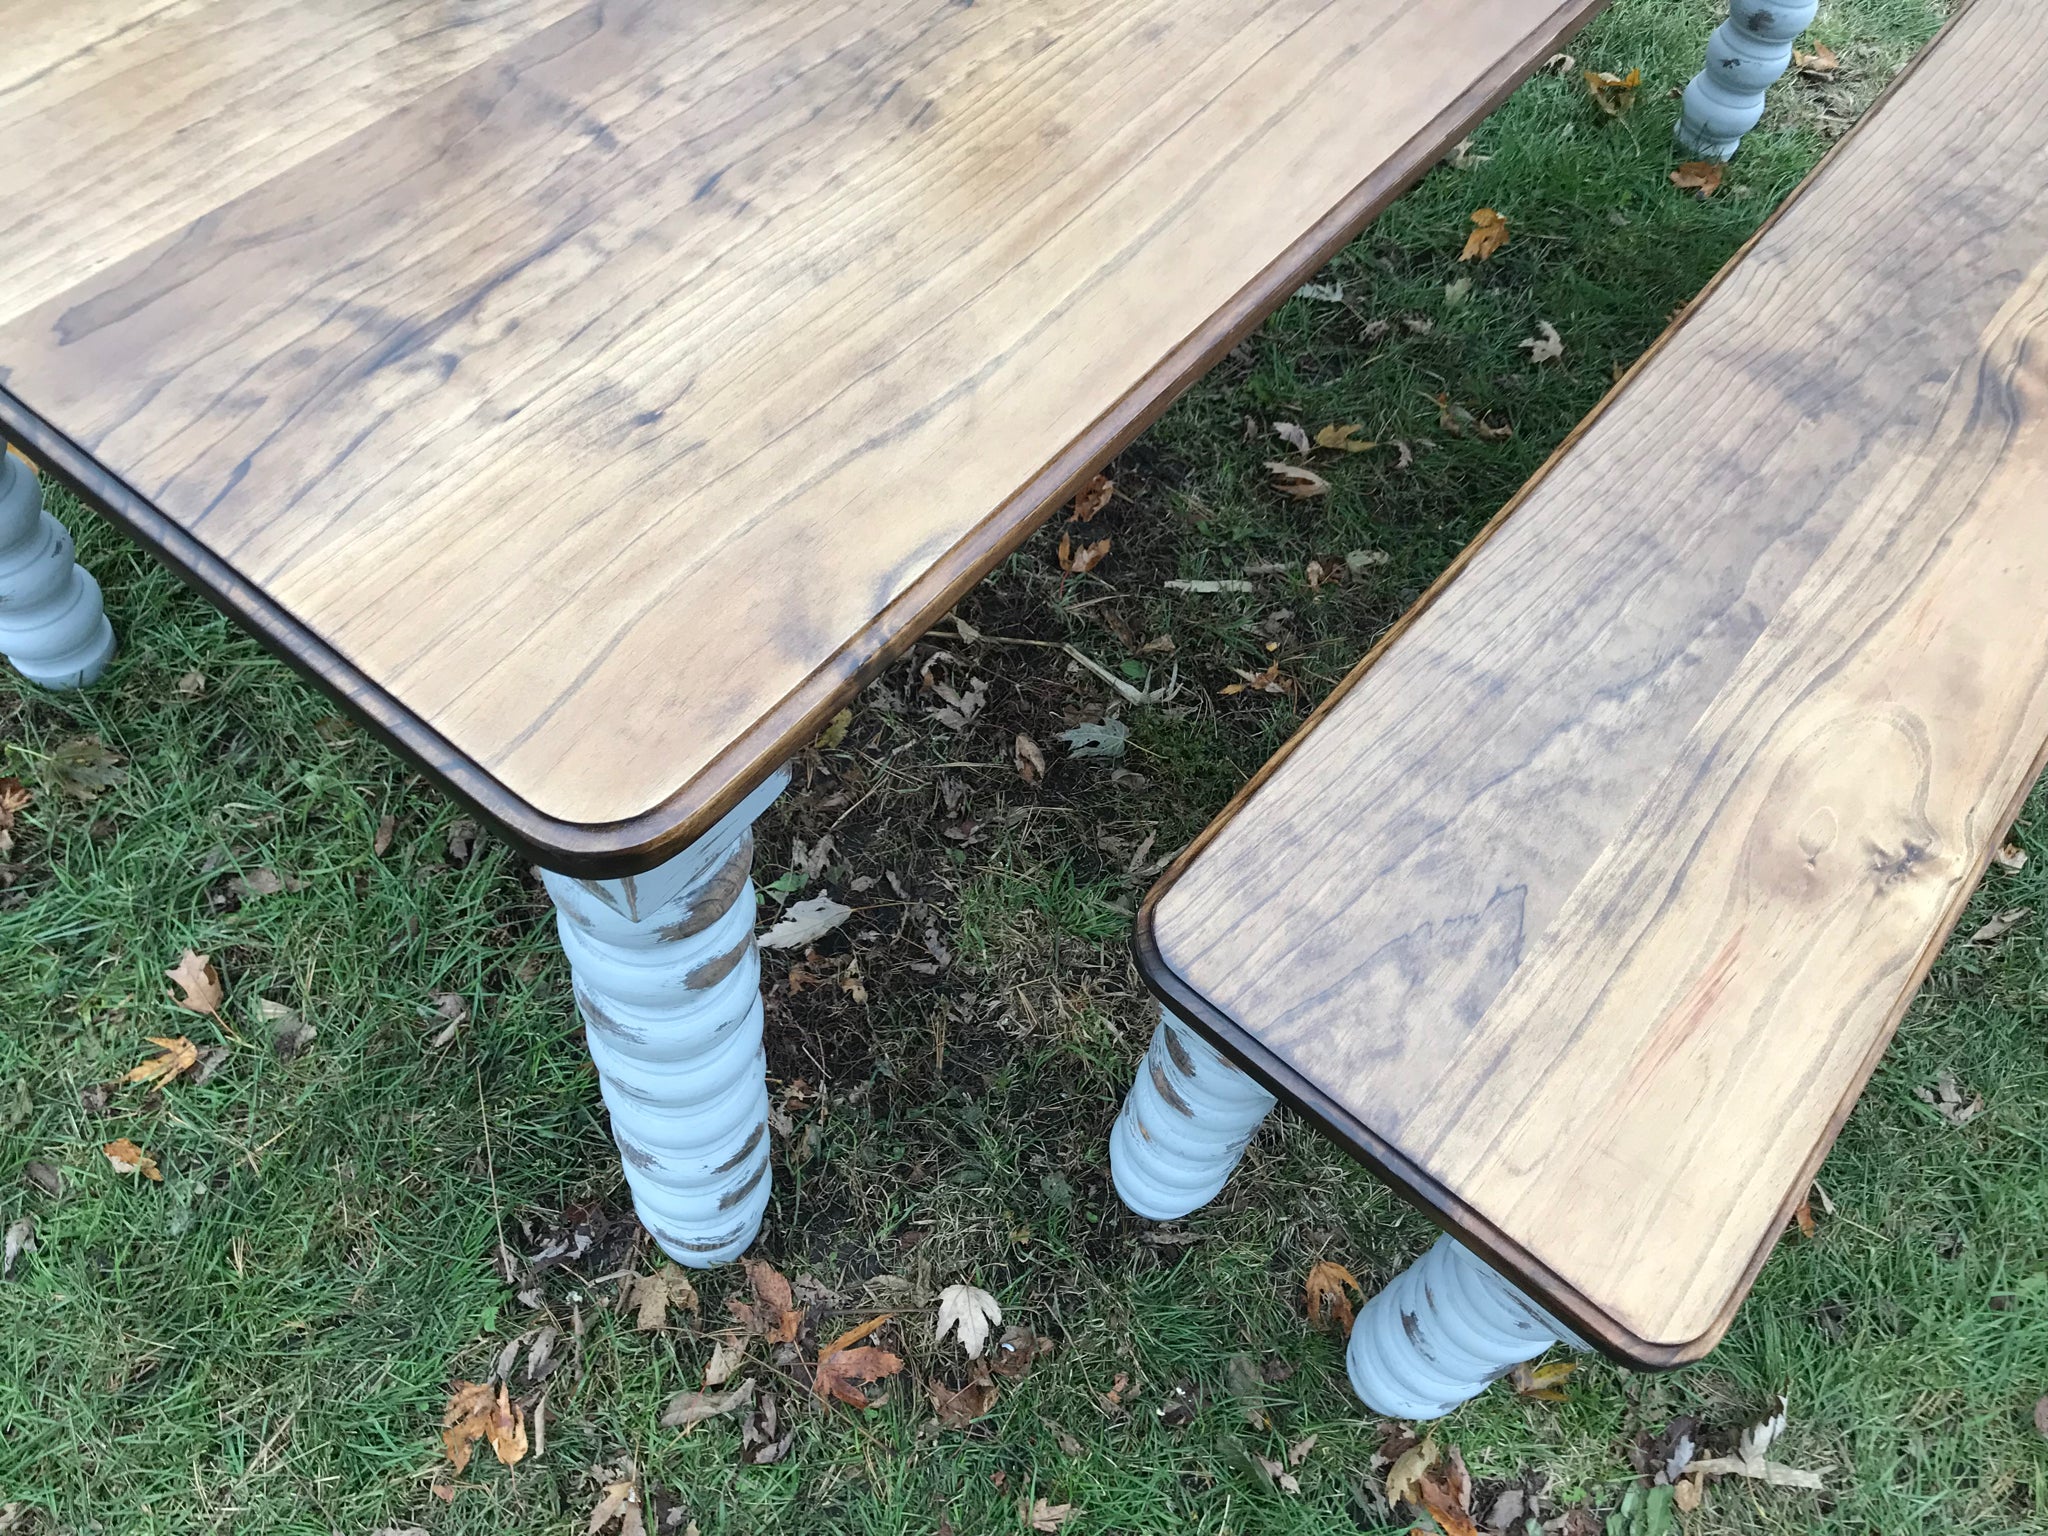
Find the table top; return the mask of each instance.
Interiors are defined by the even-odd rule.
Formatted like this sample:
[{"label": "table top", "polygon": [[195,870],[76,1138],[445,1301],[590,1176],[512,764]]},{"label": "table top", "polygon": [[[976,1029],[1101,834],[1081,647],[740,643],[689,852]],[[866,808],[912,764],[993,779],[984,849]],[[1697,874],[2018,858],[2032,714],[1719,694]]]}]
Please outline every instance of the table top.
[{"label": "table top", "polygon": [[1461,562],[1154,892],[1141,916],[1140,957],[1166,998],[1610,1354],[1654,1367],[1698,1358],[1723,1334],[2041,767],[2048,740],[2048,135],[2048,41],[2027,0],[1977,0]]},{"label": "table top", "polygon": [[1033,4],[452,0],[192,0],[141,7],[107,0],[0,0],[0,425],[545,862],[577,874],[624,874],[660,861],[734,805],[1132,435],[1538,64],[1601,0],[1043,0]]}]

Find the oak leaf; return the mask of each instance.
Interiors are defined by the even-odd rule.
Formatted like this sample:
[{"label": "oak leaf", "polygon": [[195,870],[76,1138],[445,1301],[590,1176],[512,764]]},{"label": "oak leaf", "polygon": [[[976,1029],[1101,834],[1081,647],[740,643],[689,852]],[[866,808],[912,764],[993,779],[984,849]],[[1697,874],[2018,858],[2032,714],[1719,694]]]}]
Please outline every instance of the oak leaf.
[{"label": "oak leaf", "polygon": [[198,1065],[199,1051],[190,1038],[181,1037],[148,1037],[151,1044],[159,1047],[159,1054],[152,1056],[131,1069],[122,1080],[127,1083],[156,1081],[167,1085]]},{"label": "oak leaf", "polygon": [[186,949],[177,964],[164,973],[179,988],[182,995],[177,1000],[177,1006],[196,1013],[216,1014],[224,997],[224,988],[218,971],[212,964],[209,956]]},{"label": "oak leaf", "polygon": [[1320,1260],[1310,1268],[1304,1283],[1305,1306],[1310,1325],[1319,1329],[1327,1328],[1347,1338],[1354,1323],[1354,1309],[1347,1293],[1355,1290],[1363,1300],[1363,1288],[1349,1269],[1330,1260]]},{"label": "oak leaf", "polygon": [[1460,256],[1459,261],[1483,261],[1488,259],[1509,241],[1509,220],[1488,206],[1474,211],[1469,217],[1474,228],[1468,235]]},{"label": "oak leaf", "polygon": [[154,1182],[162,1182],[162,1175],[154,1159],[128,1138],[120,1138],[104,1145],[102,1151],[112,1166],[121,1173],[137,1173]]}]

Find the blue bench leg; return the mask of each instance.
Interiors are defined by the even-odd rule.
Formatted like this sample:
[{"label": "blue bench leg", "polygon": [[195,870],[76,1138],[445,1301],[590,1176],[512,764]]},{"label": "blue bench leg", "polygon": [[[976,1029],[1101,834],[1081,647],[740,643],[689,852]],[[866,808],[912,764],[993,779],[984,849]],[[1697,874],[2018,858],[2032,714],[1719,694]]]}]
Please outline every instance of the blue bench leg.
[{"label": "blue bench leg", "polygon": [[752,864],[752,822],[788,783],[786,770],[766,783],[698,842],[646,875],[610,880],[583,880],[544,870],[586,1035],[640,1222],[666,1253],[681,1265],[703,1268],[735,1259],[752,1245],[771,1195],[770,1146]]},{"label": "blue bench leg", "polygon": [[1275,1104],[1275,1098],[1163,1007],[1152,1040],[1111,1134],[1112,1177],[1120,1199],[1134,1213],[1153,1220],[1177,1219],[1207,1203],[1221,1191],[1261,1122]]},{"label": "blue bench leg", "polygon": [[1482,1391],[1488,1384],[1561,1342],[1576,1350],[1586,1347],[1562,1325],[1447,1234],[1364,1305],[1353,1328],[1347,1354],[1348,1373],[1355,1392],[1370,1407],[1393,1418],[1423,1420],[1440,1417]]},{"label": "blue bench leg", "polygon": [[1734,156],[1742,136],[1762,119],[1767,88],[1785,73],[1791,62],[1793,42],[1812,21],[1818,10],[1817,0],[1733,0],[1729,17],[1709,38],[1704,69],[1686,87],[1677,138],[1683,148],[1710,158],[1725,160]]},{"label": "blue bench leg", "polygon": [[43,508],[40,482],[25,462],[11,453],[0,452],[0,653],[26,679],[49,689],[76,689],[97,680],[113,657],[117,642],[104,612],[100,589],[91,575],[76,563],[71,534]]}]

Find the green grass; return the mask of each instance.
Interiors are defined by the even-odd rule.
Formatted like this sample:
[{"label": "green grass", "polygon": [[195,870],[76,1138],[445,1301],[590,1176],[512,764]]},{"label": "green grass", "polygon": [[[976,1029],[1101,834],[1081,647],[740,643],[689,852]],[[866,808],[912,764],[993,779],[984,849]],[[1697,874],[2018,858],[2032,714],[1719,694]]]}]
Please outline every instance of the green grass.
[{"label": "green grass", "polygon": [[[818,881],[786,880],[784,895],[876,881],[819,961],[865,987],[786,987],[787,959],[769,964],[771,1077],[784,1120],[764,1254],[830,1293],[820,1330],[848,1326],[876,1298],[973,1279],[1058,1347],[972,1431],[938,1431],[909,1380],[865,1417],[787,1397],[798,1429],[786,1461],[743,1468],[729,1421],[681,1434],[657,1424],[667,1393],[693,1385],[711,1346],[700,1333],[635,1334],[600,1268],[550,1270],[534,1310],[492,1270],[497,1233],[529,1252],[568,1205],[623,1200],[542,894],[523,863],[487,839],[465,864],[447,850],[457,811],[222,620],[73,507],[126,641],[105,685],[56,697],[0,681],[0,768],[39,792],[16,829],[19,878],[0,898],[0,1223],[34,1215],[40,1246],[0,1288],[0,1492],[58,1532],[579,1532],[598,1491],[588,1469],[629,1458],[706,1533],[1017,1531],[1020,1497],[1080,1505],[1068,1533],[1405,1530],[1371,1494],[1376,1425],[1345,1389],[1338,1345],[1307,1331],[1297,1298],[1307,1264],[1332,1256],[1375,1284],[1421,1248],[1425,1224],[1296,1122],[1264,1133],[1226,1194],[1168,1243],[1120,1212],[1105,1181],[1105,1133],[1151,1021],[1123,944],[1150,867],[1193,834],[1655,337],[1940,19],[1939,0],[1832,0],[1815,31],[1846,60],[1838,84],[1786,81],[1718,196],[1704,204],[1668,186],[1671,89],[1694,69],[1713,8],[1690,0],[1626,0],[1571,46],[1583,65],[1646,72],[1635,112],[1603,123],[1573,78],[1538,77],[1477,133],[1467,168],[1440,167],[1331,266],[1347,303],[1294,299],[1113,466],[1115,551],[1096,576],[1063,583],[1043,536],[962,604],[984,641],[943,645],[991,686],[985,716],[958,736],[925,716],[915,653],[861,699],[842,745],[810,756],[760,838],[764,885],[829,829],[837,849]],[[1824,1497],[1719,1482],[1689,1532],[2048,1532],[2048,1451],[2029,1419],[2048,1382],[2048,956],[2037,921],[1993,947],[1950,946],[1820,1176],[1836,1211],[1775,1255],[1725,1345],[1700,1367],[1656,1378],[1589,1363],[1557,1406],[1490,1392],[1445,1422],[1483,1490],[1527,1473],[1613,1509],[1631,1476],[1629,1444],[1685,1412],[1725,1431],[1789,1394],[1785,1461],[1830,1468]],[[507,1340],[581,1318],[582,1360],[552,1378],[545,1453],[508,1472],[484,1457],[439,1500],[438,1414],[452,1378],[482,1376]],[[1336,465],[1327,499],[1286,504],[1264,484],[1271,421],[1348,422],[1416,449],[1406,471],[1386,449]],[[1002,639],[1070,641],[1104,664],[1180,670],[1174,701],[1122,711],[1131,743],[1118,762],[1068,760],[1056,734],[1114,703],[1057,650]],[[99,1116],[79,1096],[140,1060],[146,1036],[184,1032],[228,1055],[204,1085],[120,1090]],[[126,781],[87,804],[55,784],[54,749],[90,733],[126,758]],[[188,946],[215,956],[229,988],[220,1025],[173,1009],[161,973]],[[2036,857],[1977,904],[2048,909],[2048,805],[2037,796],[2016,834]],[[1295,1368],[1264,1394],[1270,1429],[1248,1426],[1224,1386],[1235,1354]],[[1296,1497],[1265,1489],[1244,1459],[1318,1433]],[[1913,1095],[1945,1068],[1987,1101],[1979,1119],[1952,1129]],[[1471,208],[1506,212],[1514,239],[1483,266],[1455,261]],[[1249,596],[1175,597],[1160,582],[1281,563]],[[1449,438],[1436,425],[1438,392],[1515,431],[1499,444]],[[288,1004],[320,1031],[302,1056],[279,1060],[257,1000]],[[161,1186],[114,1174],[97,1149],[127,1135],[159,1159]],[[1357,580],[1310,590],[1303,569],[1362,549],[1389,555]],[[1301,685],[1296,698],[1217,691],[1272,660]],[[946,1365],[921,1312],[899,1330],[915,1374]],[[1154,1412],[1183,1381],[1206,1394],[1190,1425],[1164,1429]],[[1048,781],[1026,786],[1011,760],[1018,731],[1047,748]],[[1517,349],[1546,319],[1568,351],[1540,369]],[[262,867],[297,887],[244,902],[230,882]],[[30,1159],[62,1168],[61,1199],[23,1182]],[[741,1281],[705,1277],[707,1321]],[[442,1045],[447,993],[472,1016]],[[1137,648],[1169,633],[1172,660]]]}]

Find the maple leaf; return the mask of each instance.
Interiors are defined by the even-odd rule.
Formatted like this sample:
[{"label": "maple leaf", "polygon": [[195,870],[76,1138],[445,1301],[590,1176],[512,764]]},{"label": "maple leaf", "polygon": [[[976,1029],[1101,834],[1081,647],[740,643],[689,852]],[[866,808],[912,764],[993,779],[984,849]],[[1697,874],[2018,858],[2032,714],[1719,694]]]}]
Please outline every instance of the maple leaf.
[{"label": "maple leaf", "polygon": [[1361,424],[1329,424],[1318,430],[1314,439],[1316,446],[1325,449],[1354,453],[1369,451],[1379,446],[1377,442],[1365,440],[1360,436],[1364,430]]},{"label": "maple leaf", "polygon": [[1486,261],[1509,241],[1509,221],[1489,206],[1473,211],[1469,218],[1474,227],[1468,235],[1459,259],[1461,261]]},{"label": "maple leaf", "polygon": [[1531,362],[1537,364],[1555,360],[1562,357],[1564,349],[1561,337],[1555,327],[1546,320],[1538,319],[1537,324],[1537,334],[1524,339],[1517,344],[1518,348],[1529,351]]},{"label": "maple leaf", "polygon": [[1618,117],[1625,114],[1634,106],[1641,83],[1641,70],[1633,67],[1625,76],[1601,71],[1587,70],[1582,73],[1589,93],[1602,112],[1609,117]]},{"label": "maple leaf", "polygon": [[863,1386],[897,1374],[903,1369],[904,1361],[894,1353],[875,1346],[861,1345],[831,1351],[820,1358],[813,1383],[814,1390],[820,1395],[834,1398],[856,1408],[868,1409],[871,1405]]},{"label": "maple leaf", "polygon": [[1264,466],[1272,477],[1273,487],[1293,499],[1306,499],[1324,495],[1330,490],[1329,483],[1321,476],[1303,467],[1280,461],[1267,461]]},{"label": "maple leaf", "polygon": [[794,1342],[802,1315],[794,1306],[793,1292],[787,1279],[764,1261],[750,1258],[744,1261],[754,1300],[750,1303],[734,1297],[727,1300],[728,1309],[747,1330],[769,1343]]},{"label": "maple leaf", "polygon": [[524,1415],[510,1403],[506,1385],[499,1383],[494,1396],[491,1384],[456,1381],[444,1411],[442,1437],[445,1450],[456,1473],[464,1472],[470,1460],[475,1440],[486,1440],[500,1464],[511,1466],[523,1459],[529,1450]]},{"label": "maple leaf", "polygon": [[1526,1362],[1516,1365],[1511,1376],[1513,1388],[1518,1395],[1540,1401],[1563,1402],[1567,1397],[1561,1386],[1576,1369],[1576,1361],[1561,1360],[1546,1363],[1533,1368]]},{"label": "maple leaf", "polygon": [[996,1299],[988,1292],[966,1284],[955,1284],[947,1287],[940,1294],[935,1323],[935,1341],[941,1341],[952,1331],[970,1360],[980,1357],[992,1327],[1002,1322],[1002,1310]]},{"label": "maple leaf", "polygon": [[1115,490],[1114,482],[1098,472],[1076,496],[1070,518],[1070,522],[1085,523],[1091,521],[1113,498]]},{"label": "maple leaf", "polygon": [[182,991],[177,1006],[198,1013],[216,1015],[224,996],[224,988],[217,970],[210,961],[210,957],[186,949],[177,964],[164,973]]},{"label": "maple leaf", "polygon": [[935,1415],[941,1424],[950,1428],[962,1428],[993,1410],[1001,1392],[992,1379],[986,1363],[976,1362],[967,1382],[957,1387],[945,1383],[935,1378],[926,1382]]},{"label": "maple leaf", "polygon": [[1107,537],[1077,545],[1072,539],[1069,531],[1063,529],[1057,551],[1058,562],[1062,571],[1071,574],[1085,574],[1097,567],[1110,553],[1113,541]]},{"label": "maple leaf", "polygon": [[149,1043],[160,1048],[160,1053],[142,1062],[128,1072],[122,1080],[129,1083],[159,1081],[166,1085],[197,1066],[199,1058],[198,1048],[187,1037],[149,1037]]},{"label": "maple leaf", "polygon": [[1840,60],[1834,51],[1826,45],[1817,43],[1811,53],[1795,49],[1791,58],[1793,68],[1802,75],[1817,80],[1831,80],[1840,68]]},{"label": "maple leaf", "polygon": [[1347,1338],[1354,1323],[1354,1309],[1346,1291],[1356,1291],[1363,1300],[1363,1288],[1349,1269],[1330,1260],[1320,1260],[1309,1269],[1304,1284],[1305,1305],[1310,1326],[1320,1329],[1328,1328]]},{"label": "maple leaf", "polygon": [[162,1175],[154,1159],[126,1137],[104,1144],[102,1151],[112,1166],[121,1173],[137,1173],[154,1182],[162,1182]]},{"label": "maple leaf", "polygon": [[699,1310],[699,1299],[694,1286],[678,1266],[668,1265],[654,1273],[631,1282],[631,1296],[637,1308],[635,1331],[659,1331],[667,1328],[667,1308],[673,1304],[693,1314]]},{"label": "maple leaf", "polygon": [[803,948],[842,924],[853,915],[854,909],[827,896],[821,895],[791,904],[781,919],[759,937],[758,946],[765,949]]},{"label": "maple leaf", "polygon": [[1726,168],[1721,161],[1692,161],[1682,164],[1670,173],[1670,182],[1679,189],[1695,191],[1701,200],[1709,198],[1722,184]]},{"label": "maple leaf", "polygon": [[49,760],[49,769],[58,789],[81,802],[92,802],[108,789],[116,787],[126,780],[122,757],[105,747],[96,736],[87,736],[63,743],[54,749]]}]

